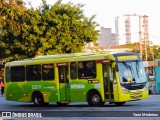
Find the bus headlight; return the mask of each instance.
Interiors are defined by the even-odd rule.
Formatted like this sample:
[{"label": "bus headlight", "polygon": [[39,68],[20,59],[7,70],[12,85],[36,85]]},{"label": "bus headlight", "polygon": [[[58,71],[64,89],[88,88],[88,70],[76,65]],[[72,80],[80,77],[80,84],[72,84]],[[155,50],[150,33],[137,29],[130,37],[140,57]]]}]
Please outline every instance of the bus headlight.
[{"label": "bus headlight", "polygon": [[122,88],[122,92],[126,94],[128,93],[127,88],[126,90],[123,86]]},{"label": "bus headlight", "polygon": [[140,91],[143,92],[148,91],[148,86],[146,86]]},{"label": "bus headlight", "polygon": [[144,89],[144,91],[148,91],[148,86],[145,86]]}]

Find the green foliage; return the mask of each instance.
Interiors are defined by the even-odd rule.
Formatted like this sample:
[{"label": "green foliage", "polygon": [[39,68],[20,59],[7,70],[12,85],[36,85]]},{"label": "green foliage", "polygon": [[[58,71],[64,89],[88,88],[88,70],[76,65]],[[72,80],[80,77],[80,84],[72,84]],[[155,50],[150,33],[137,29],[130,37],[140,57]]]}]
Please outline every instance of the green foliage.
[{"label": "green foliage", "polygon": [[82,48],[85,44],[87,42],[93,42],[97,39],[98,31],[94,30],[97,25],[93,20],[93,18],[89,19],[84,16],[83,14],[83,10],[80,9],[84,6],[80,4],[74,5],[71,3],[66,4],[62,4],[61,1],[57,1],[52,7],[47,6],[45,2],[43,2],[43,4],[38,10],[40,11],[42,18],[41,24],[43,29],[43,34],[41,37],[41,43],[42,47],[39,49],[41,53],[46,54],[65,53],[80,52]]},{"label": "green foliage", "polygon": [[[147,54],[144,48],[144,44],[142,44],[142,60],[145,61],[146,61],[146,53],[147,55],[147,61],[154,61],[156,59],[160,58],[160,46],[152,45],[154,46],[149,46],[147,49]],[[141,53],[140,52],[140,48],[138,47],[137,49],[136,45],[133,50],[131,52]]]},{"label": "green foliage", "polygon": [[160,58],[160,46],[150,46],[148,49],[148,61],[154,61],[156,59]]},{"label": "green foliage", "polygon": [[40,18],[39,13],[33,10],[29,10],[25,8],[24,3],[20,0],[15,1],[13,0],[7,2],[4,0],[0,4],[0,19],[1,23],[2,23],[0,27],[1,31],[0,44],[1,54],[0,52],[1,59],[6,59],[7,61],[12,60],[23,59],[28,57],[32,57],[35,53],[34,52],[37,48],[38,46],[35,45],[40,41],[37,38],[38,30],[36,29],[37,23]]},{"label": "green foliage", "polygon": [[93,16],[90,18],[85,17],[82,9],[83,5],[81,4],[73,5],[72,3],[62,4],[61,0],[57,1],[54,5],[51,6],[47,5],[45,0],[42,0],[43,4],[36,11],[32,8],[28,9],[25,7],[25,3],[21,0],[11,0],[8,2],[5,0],[1,0],[0,7],[0,23],[1,21],[0,27],[1,31],[0,40],[0,46],[1,54],[0,52],[1,59],[6,59],[7,61],[21,59],[34,57],[37,54],[46,54],[65,53],[80,52],[83,46],[88,42],[95,42],[99,31],[94,29],[99,25],[93,20],[95,16]]}]

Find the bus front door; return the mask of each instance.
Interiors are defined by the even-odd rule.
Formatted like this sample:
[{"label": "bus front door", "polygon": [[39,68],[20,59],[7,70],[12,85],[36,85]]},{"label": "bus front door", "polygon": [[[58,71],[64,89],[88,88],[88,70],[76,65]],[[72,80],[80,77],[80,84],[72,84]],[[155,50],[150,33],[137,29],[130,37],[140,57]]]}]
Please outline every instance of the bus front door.
[{"label": "bus front door", "polygon": [[58,66],[59,79],[59,83],[60,95],[60,101],[69,101],[69,85],[68,70],[68,66]]},{"label": "bus front door", "polygon": [[113,73],[112,64],[110,63],[104,63],[103,66],[103,75],[104,85],[104,89],[105,99],[109,101],[112,101],[114,99],[113,90]]}]

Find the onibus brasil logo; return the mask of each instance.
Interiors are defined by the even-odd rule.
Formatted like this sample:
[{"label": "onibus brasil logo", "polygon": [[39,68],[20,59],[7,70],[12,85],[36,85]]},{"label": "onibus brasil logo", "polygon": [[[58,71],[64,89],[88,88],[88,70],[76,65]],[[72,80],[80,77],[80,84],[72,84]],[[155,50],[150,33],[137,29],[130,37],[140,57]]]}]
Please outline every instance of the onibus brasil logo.
[{"label": "onibus brasil logo", "polygon": [[18,118],[30,117],[34,118],[33,117],[39,118],[37,117],[42,117],[42,114],[38,112],[37,113],[33,112],[2,112],[2,118],[5,119]]}]

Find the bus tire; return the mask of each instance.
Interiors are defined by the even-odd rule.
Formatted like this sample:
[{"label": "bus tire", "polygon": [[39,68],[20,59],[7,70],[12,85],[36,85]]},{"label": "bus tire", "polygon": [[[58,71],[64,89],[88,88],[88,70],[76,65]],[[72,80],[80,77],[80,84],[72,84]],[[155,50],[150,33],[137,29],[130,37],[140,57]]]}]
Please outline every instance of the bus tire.
[{"label": "bus tire", "polygon": [[102,106],[106,103],[101,101],[103,100],[102,99],[99,93],[97,92],[90,92],[88,95],[88,99],[87,97],[88,101],[88,105],[91,106]]},{"label": "bus tire", "polygon": [[66,106],[70,103],[65,103],[57,102],[57,105],[60,106]]},{"label": "bus tire", "polygon": [[38,107],[41,106],[45,105],[44,104],[44,99],[42,94],[38,92],[36,92],[35,94],[34,92],[33,99],[34,105]]},{"label": "bus tire", "polygon": [[121,106],[125,104],[127,102],[114,102],[117,106]]}]

